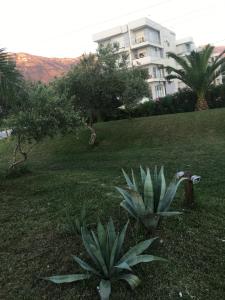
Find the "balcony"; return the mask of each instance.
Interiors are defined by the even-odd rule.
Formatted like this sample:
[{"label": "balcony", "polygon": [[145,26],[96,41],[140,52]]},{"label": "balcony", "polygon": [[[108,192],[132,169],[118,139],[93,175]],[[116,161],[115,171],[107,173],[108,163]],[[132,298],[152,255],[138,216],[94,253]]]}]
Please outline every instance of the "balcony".
[{"label": "balcony", "polygon": [[133,60],[133,66],[143,66],[151,64],[155,64],[164,65],[165,63],[165,59],[159,57],[145,56],[146,57],[138,58]]},{"label": "balcony", "polygon": [[144,37],[140,37],[140,38],[135,39],[132,44],[131,47],[131,49],[136,49],[148,46],[152,46],[163,49],[163,48],[160,43],[155,43],[151,41],[147,40],[146,41]]},{"label": "balcony", "polygon": [[149,75],[149,79],[148,77],[147,82],[151,83],[152,82],[164,82],[167,80],[163,77],[154,77],[151,75]]}]

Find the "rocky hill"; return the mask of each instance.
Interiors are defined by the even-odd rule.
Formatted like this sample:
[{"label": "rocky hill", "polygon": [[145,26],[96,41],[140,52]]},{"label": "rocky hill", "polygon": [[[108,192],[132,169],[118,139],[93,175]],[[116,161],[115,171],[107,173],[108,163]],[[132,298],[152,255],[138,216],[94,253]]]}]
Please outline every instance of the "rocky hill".
[{"label": "rocky hill", "polygon": [[12,55],[14,55],[16,62],[17,67],[22,73],[27,80],[37,81],[41,81],[46,83],[59,76],[65,74],[69,70],[71,66],[79,61],[79,58],[50,58],[23,53],[16,53]]}]

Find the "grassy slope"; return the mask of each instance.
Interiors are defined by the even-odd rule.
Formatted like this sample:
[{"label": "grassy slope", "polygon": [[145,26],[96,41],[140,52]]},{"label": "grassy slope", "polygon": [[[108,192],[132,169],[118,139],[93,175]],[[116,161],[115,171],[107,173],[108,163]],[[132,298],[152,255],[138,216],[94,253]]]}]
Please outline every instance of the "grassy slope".
[{"label": "grassy slope", "polygon": [[[202,183],[195,187],[198,206],[194,211],[186,212],[183,216],[163,221],[157,234],[163,240],[152,248],[152,253],[169,258],[168,264],[156,262],[139,266],[137,272],[143,280],[142,285],[133,293],[124,284],[114,285],[112,299],[161,299],[180,299],[179,292],[183,295],[182,299],[223,299],[225,292],[225,243],[221,241],[225,236],[225,180],[224,176],[225,164],[225,109],[204,112],[180,114],[111,122],[97,125],[98,139],[99,144],[93,150],[87,146],[88,132],[82,132],[78,141],[73,135],[47,141],[36,148],[32,155],[28,166],[32,173],[16,178],[5,178],[3,172],[1,177],[0,228],[0,280],[1,284],[0,299],[98,299],[96,291],[96,282],[82,283],[57,286],[44,281],[38,280],[39,276],[77,272],[81,270],[71,260],[71,254],[84,255],[79,237],[64,234],[61,229],[66,213],[66,207],[70,207],[70,214],[79,212],[82,203],[86,202],[90,222],[95,222],[98,216],[105,220],[112,214],[118,225],[122,225],[128,216],[118,207],[121,199],[113,187],[123,183],[120,168],[138,168],[139,164],[152,166],[164,164],[166,168],[166,174],[168,178],[178,170],[191,170],[202,177]],[[127,246],[131,245],[142,239],[148,238],[148,234],[131,222]],[[9,142],[1,141],[0,171],[5,169],[12,146]],[[177,209],[182,208],[182,188],[174,204]]]}]

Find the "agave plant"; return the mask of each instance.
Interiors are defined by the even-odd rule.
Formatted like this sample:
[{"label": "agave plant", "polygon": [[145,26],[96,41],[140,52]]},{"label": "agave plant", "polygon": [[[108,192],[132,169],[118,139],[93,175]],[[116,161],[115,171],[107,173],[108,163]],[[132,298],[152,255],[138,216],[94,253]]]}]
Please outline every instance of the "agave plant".
[{"label": "agave plant", "polygon": [[123,251],[123,246],[128,224],[128,221],[121,231],[117,233],[112,219],[111,219],[105,227],[99,221],[97,227],[97,234],[92,231],[89,231],[86,227],[82,227],[81,233],[83,244],[90,259],[90,264],[82,260],[78,256],[73,256],[73,259],[79,264],[81,268],[85,270],[85,274],[80,274],[62,275],[43,278],[57,284],[79,281],[80,280],[89,279],[94,276],[100,278],[100,283],[98,289],[101,300],[108,300],[111,293],[111,282],[115,280],[125,280],[130,286],[133,289],[140,284],[140,280],[133,272],[132,267],[143,262],[150,262],[158,260],[165,261],[165,259],[155,256],[146,254],[142,254],[153,242],[156,238],[149,239],[139,243],[135,246],[131,248],[124,254]]},{"label": "agave plant", "polygon": [[149,168],[146,169],[146,172],[141,166],[140,168],[141,180],[142,184],[140,189],[135,178],[133,170],[131,170],[132,176],[131,179],[123,169],[122,171],[124,176],[127,184],[127,188],[123,188],[117,187],[116,188],[123,197],[124,199],[120,205],[133,217],[137,220],[141,221],[147,229],[153,229],[157,227],[159,220],[161,216],[174,216],[182,213],[175,211],[169,211],[172,202],[175,196],[178,187],[181,182],[187,178],[183,177],[178,180],[176,175],[167,188],[166,183],[164,173],[164,167],[162,166],[158,174],[157,167],[156,166],[152,177]]}]

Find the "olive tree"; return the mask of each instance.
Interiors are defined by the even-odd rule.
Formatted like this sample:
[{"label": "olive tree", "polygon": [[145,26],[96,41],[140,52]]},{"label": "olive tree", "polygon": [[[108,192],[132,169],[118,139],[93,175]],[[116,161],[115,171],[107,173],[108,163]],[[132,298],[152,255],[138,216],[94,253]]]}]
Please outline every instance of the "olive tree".
[{"label": "olive tree", "polygon": [[148,94],[148,86],[145,80],[148,76],[146,70],[139,70],[132,68],[128,68],[127,63],[127,55],[119,53],[118,49],[118,45],[112,45],[108,44],[107,46],[100,46],[97,50],[96,54],[83,55],[79,63],[72,68],[65,76],[57,80],[54,85],[60,95],[65,95],[68,99],[72,99],[75,105],[75,109],[79,111],[83,117],[84,124],[91,130],[91,135],[90,144],[95,144],[96,133],[93,124],[97,121],[103,121],[122,105],[129,106]]},{"label": "olive tree", "polygon": [[63,133],[73,130],[79,123],[79,118],[77,114],[74,114],[73,106],[71,102],[65,100],[65,98],[57,98],[52,88],[41,83],[30,83],[24,85],[25,90],[21,91],[20,99],[16,100],[13,107],[11,110],[10,116],[6,121],[12,130],[12,135],[15,140],[15,145],[12,162],[9,168],[14,168],[18,165],[26,161],[31,150],[35,145],[46,137],[52,137],[58,133],[62,132]]}]

